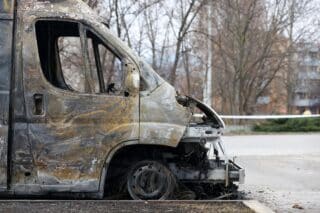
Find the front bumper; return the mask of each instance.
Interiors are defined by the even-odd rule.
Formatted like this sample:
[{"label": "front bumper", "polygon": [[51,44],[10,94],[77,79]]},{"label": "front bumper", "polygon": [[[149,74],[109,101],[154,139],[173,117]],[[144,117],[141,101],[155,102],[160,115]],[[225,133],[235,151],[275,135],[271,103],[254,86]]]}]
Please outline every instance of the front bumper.
[{"label": "front bumper", "polygon": [[206,147],[207,151],[207,158],[209,162],[209,165],[203,166],[206,168],[186,168],[182,167],[176,168],[170,166],[170,168],[175,174],[179,180],[186,181],[199,181],[204,182],[223,183],[227,186],[234,182],[238,182],[240,184],[244,184],[245,174],[245,170],[242,168],[229,158],[225,150],[223,143],[220,138],[222,129],[218,128],[218,129],[208,125],[189,125],[182,140],[183,143],[202,143]]},{"label": "front bumper", "polygon": [[177,167],[173,164],[169,165],[170,169],[180,181],[187,182],[200,182],[221,183],[226,185],[224,186],[229,186],[232,182],[237,182],[240,184],[244,183],[245,174],[245,170],[231,160],[227,163],[222,160],[209,160],[209,168],[204,169],[204,168]]},{"label": "front bumper", "polygon": [[218,164],[216,160],[210,160],[210,168],[208,171],[208,180],[224,182],[227,187],[231,182],[239,182],[237,183],[242,184],[244,183],[245,175],[245,170],[235,163],[229,159],[228,163],[224,163],[226,162],[224,161],[219,160]]},{"label": "front bumper", "polygon": [[238,182],[240,184],[244,184],[245,176],[245,170],[235,163],[233,161],[229,160],[229,164],[232,165],[235,169],[236,170],[232,170],[228,172],[229,174],[229,178],[234,181]]}]

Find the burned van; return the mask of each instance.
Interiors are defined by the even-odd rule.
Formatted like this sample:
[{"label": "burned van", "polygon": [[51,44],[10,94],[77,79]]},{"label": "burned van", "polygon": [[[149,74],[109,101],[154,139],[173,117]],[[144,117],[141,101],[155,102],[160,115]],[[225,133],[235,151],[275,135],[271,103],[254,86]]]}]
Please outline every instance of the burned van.
[{"label": "burned van", "polygon": [[189,191],[189,199],[198,198],[233,189],[235,182],[243,183],[245,171],[227,157],[220,138],[224,128],[224,123],[213,109],[194,98],[180,95],[147,64],[134,54],[119,38],[115,37],[99,17],[82,1],[72,0],[0,0],[0,172],[0,194],[4,196],[59,195],[82,196],[96,198],[126,194],[133,199],[179,199],[176,191]]}]

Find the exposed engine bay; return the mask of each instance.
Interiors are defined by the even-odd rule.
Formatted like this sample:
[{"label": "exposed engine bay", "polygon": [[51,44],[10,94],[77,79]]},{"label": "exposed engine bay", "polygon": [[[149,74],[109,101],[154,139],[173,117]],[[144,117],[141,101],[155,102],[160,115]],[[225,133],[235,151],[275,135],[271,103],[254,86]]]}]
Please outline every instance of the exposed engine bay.
[{"label": "exposed engine bay", "polygon": [[[112,190],[118,190],[117,194],[125,194],[129,192],[130,197],[136,199],[210,199],[233,196],[237,189],[237,185],[233,182],[244,183],[244,170],[228,158],[220,137],[224,127],[224,123],[215,112],[204,104],[197,100],[189,97],[183,97],[179,96],[177,99],[179,103],[186,107],[190,107],[192,113],[192,117],[178,146],[175,149],[159,147],[151,151],[145,147],[140,150],[133,151],[135,157],[127,158],[120,157],[119,159],[127,159],[127,162],[123,162],[116,168],[123,169],[119,174],[111,179],[119,180],[119,177],[124,175],[127,179],[127,185],[124,177],[122,184],[117,185],[122,187]],[[135,161],[139,162],[126,173],[123,164],[131,165]],[[137,152],[139,152],[140,159],[151,159],[143,161],[136,160]],[[194,113],[198,110],[205,114],[200,114]],[[111,184],[113,187],[117,184]],[[109,189],[107,191],[113,191]]]},{"label": "exposed engine bay", "polygon": [[[178,102],[191,108],[192,112],[192,118],[181,141],[185,149],[186,156],[184,160],[189,166],[177,168],[176,166],[170,165],[171,170],[174,172],[180,181],[193,184],[195,183],[204,184],[211,189],[206,196],[213,196],[213,188],[220,186],[221,191],[230,191],[231,188],[236,189],[234,182],[244,183],[244,170],[242,169],[232,161],[228,157],[220,137],[221,137],[225,125],[221,118],[209,107],[203,103],[193,98],[187,96],[182,98],[177,98]],[[203,114],[197,114],[197,110]],[[197,161],[197,165],[193,164]]]}]

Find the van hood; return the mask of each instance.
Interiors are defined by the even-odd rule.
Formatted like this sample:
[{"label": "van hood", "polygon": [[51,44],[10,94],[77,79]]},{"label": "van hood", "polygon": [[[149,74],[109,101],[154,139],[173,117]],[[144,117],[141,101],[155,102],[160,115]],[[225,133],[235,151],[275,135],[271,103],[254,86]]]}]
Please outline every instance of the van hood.
[{"label": "van hood", "polygon": [[204,114],[201,115],[201,122],[206,125],[210,125],[214,128],[221,129],[225,127],[224,123],[217,113],[210,107],[202,102],[193,97],[177,95],[177,93],[173,86],[164,81],[162,84],[155,89],[146,93],[141,91],[140,96],[140,130],[139,139],[142,144],[164,145],[176,147],[185,133],[187,127],[192,123],[193,118],[195,115],[196,108]]},{"label": "van hood", "polygon": [[[204,123],[210,124],[212,127],[217,128],[225,128],[225,124],[221,117],[215,112],[216,111],[206,104],[195,98],[190,96],[183,96],[179,95],[178,97],[177,95],[177,101],[182,105],[186,107],[192,108],[198,108],[204,115],[202,118]],[[191,110],[194,111],[193,109]]]}]

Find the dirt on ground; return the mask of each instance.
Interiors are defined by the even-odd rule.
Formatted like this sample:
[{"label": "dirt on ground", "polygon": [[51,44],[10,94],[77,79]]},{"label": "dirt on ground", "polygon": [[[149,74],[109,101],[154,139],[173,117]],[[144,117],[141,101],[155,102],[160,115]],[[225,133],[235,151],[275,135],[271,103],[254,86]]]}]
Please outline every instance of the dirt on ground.
[{"label": "dirt on ground", "polygon": [[97,212],[132,213],[150,212],[155,213],[169,212],[178,213],[192,212],[201,213],[215,212],[218,213],[251,213],[255,212],[252,210],[242,202],[238,201],[234,202],[226,201],[113,201],[99,200],[101,201],[93,200],[0,200],[0,212],[11,212],[18,213],[33,212],[37,213],[50,212],[57,212],[62,213],[66,212],[71,213]]}]

